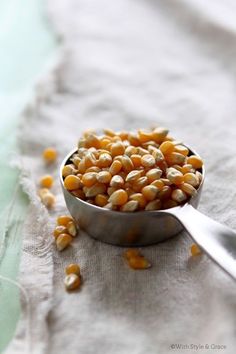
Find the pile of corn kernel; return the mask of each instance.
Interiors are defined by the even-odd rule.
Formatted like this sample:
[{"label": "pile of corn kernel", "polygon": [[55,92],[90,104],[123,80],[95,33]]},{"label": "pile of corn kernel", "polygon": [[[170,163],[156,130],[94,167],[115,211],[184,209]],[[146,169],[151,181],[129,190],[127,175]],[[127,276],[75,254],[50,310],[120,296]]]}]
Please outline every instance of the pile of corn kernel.
[{"label": "pile of corn kernel", "polygon": [[57,217],[57,225],[55,228],[53,233],[58,251],[62,251],[68,247],[72,242],[74,237],[78,236],[78,230],[76,224],[73,219],[73,218],[67,215],[62,215]]},{"label": "pile of corn kernel", "polygon": [[122,132],[115,132],[109,129],[104,129],[104,134],[99,136],[92,130],[85,131],[78,144],[78,151],[71,157],[71,163],[65,165],[62,172],[65,188],[75,196],[97,206],[124,212],[132,212],[142,210],[148,211],[172,208],[184,203],[191,197],[197,195],[197,189],[202,179],[201,169],[204,161],[198,156],[192,155],[188,148],[171,137],[167,129],[159,127],[148,131],[140,130],[134,133]]},{"label": "pile of corn kernel", "polygon": [[[98,206],[114,210],[128,211],[143,210],[154,210],[164,208],[170,208],[182,203],[195,194],[202,178],[200,171],[203,163],[199,156],[189,156],[189,151],[185,146],[168,136],[168,129],[158,128],[148,132],[139,130],[137,134],[129,133],[116,133],[110,130],[106,129],[103,136],[99,137],[92,131],[87,131],[79,142],[78,153],[73,156],[71,164],[64,166],[63,171],[65,187],[76,196]],[[57,224],[53,232],[58,252],[66,249],[78,234],[78,228],[72,217],[67,215],[57,216]],[[45,175],[40,178],[40,187],[38,194],[43,204],[50,209],[55,205],[55,196],[50,190],[55,182],[51,175]],[[69,264],[65,270],[64,286],[67,291],[73,291],[79,289],[81,285],[81,276],[79,264]],[[151,268],[151,263],[136,249],[129,249],[124,252],[124,258],[131,269],[138,270]],[[50,146],[43,151],[43,158],[47,165],[54,163],[57,157],[57,151]],[[191,256],[201,255],[201,249],[194,243],[190,248]]]},{"label": "pile of corn kernel", "polygon": [[64,284],[67,291],[72,291],[78,289],[81,285],[81,279],[80,268],[78,264],[71,264],[67,266],[65,270],[66,276],[64,279]]}]

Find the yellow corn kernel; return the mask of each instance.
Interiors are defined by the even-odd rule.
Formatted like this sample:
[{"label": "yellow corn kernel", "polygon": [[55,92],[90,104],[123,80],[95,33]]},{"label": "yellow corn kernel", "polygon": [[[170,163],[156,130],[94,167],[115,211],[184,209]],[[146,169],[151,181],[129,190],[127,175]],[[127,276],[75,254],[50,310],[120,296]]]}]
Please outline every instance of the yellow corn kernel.
[{"label": "yellow corn kernel", "polygon": [[150,146],[149,149],[152,155],[155,159],[156,163],[158,164],[164,160],[164,156],[160,149],[153,147]]},{"label": "yellow corn kernel", "polygon": [[125,212],[133,212],[138,209],[139,205],[138,201],[132,200],[131,200],[127,202],[121,206],[120,211]]},{"label": "yellow corn kernel", "polygon": [[126,177],[125,181],[128,182],[132,183],[133,182],[139,178],[140,176],[141,178],[142,172],[141,170],[134,170],[130,172],[129,172],[127,176]]},{"label": "yellow corn kernel", "polygon": [[101,194],[105,193],[106,189],[106,188],[105,184],[97,183],[96,182],[93,186],[89,187],[84,187],[83,190],[85,194],[86,198],[91,198],[96,197],[97,194]]},{"label": "yellow corn kernel", "polygon": [[166,141],[162,143],[159,148],[164,155],[168,155],[174,152],[175,148],[175,144],[174,146],[173,142],[169,141]]},{"label": "yellow corn kernel", "polygon": [[60,234],[65,233],[67,232],[67,228],[65,226],[61,225],[57,226],[56,226],[53,232],[53,234],[55,238],[56,239]]},{"label": "yellow corn kernel", "polygon": [[85,173],[82,177],[82,181],[83,185],[87,187],[91,187],[93,185],[97,182],[97,173],[95,172],[87,172],[89,173]]},{"label": "yellow corn kernel", "polygon": [[122,141],[121,138],[117,135],[113,136],[115,137],[111,137],[111,141],[114,142],[121,142]]},{"label": "yellow corn kernel", "polygon": [[103,183],[109,183],[112,177],[111,173],[107,171],[102,171],[98,173],[97,172],[97,177],[96,177],[98,182]]},{"label": "yellow corn kernel", "polygon": [[79,177],[74,175],[70,175],[66,177],[64,181],[64,187],[68,190],[74,190],[79,189],[82,185],[81,181]]},{"label": "yellow corn kernel", "polygon": [[108,196],[104,194],[98,194],[97,196],[96,194],[95,200],[95,204],[98,206],[103,207],[108,204]]},{"label": "yellow corn kernel", "polygon": [[65,226],[66,227],[69,222],[73,221],[73,218],[71,216],[67,215],[60,215],[62,216],[58,216],[57,219],[57,225],[61,226]]},{"label": "yellow corn kernel", "polygon": [[77,154],[74,154],[73,157],[79,157],[81,159],[84,157],[88,150],[87,148],[81,147],[79,148],[78,149]]},{"label": "yellow corn kernel", "polygon": [[122,168],[122,164],[121,161],[117,160],[114,160],[111,165],[109,169],[109,173],[110,171],[111,175],[115,175],[120,172]]},{"label": "yellow corn kernel", "polygon": [[75,274],[79,276],[80,276],[80,266],[77,264],[72,264],[74,263],[70,264],[65,268],[65,272],[67,275],[71,274]]},{"label": "yellow corn kernel", "polygon": [[152,132],[148,132],[141,130],[139,130],[138,133],[138,137],[140,142],[143,143],[147,142],[151,140],[152,140]]},{"label": "yellow corn kernel", "polygon": [[68,231],[68,232],[72,237],[76,237],[77,235],[77,229],[76,225],[74,221],[70,221],[70,223],[69,221],[66,227]]},{"label": "yellow corn kernel", "polygon": [[190,248],[191,255],[194,256],[200,255],[202,252],[198,245],[196,244],[192,244]]},{"label": "yellow corn kernel", "polygon": [[97,152],[97,157],[98,159],[100,155],[104,153],[107,154],[109,154],[111,157],[111,154],[108,147],[105,149],[98,149]]},{"label": "yellow corn kernel", "polygon": [[134,166],[132,161],[127,155],[123,155],[125,156],[122,156],[121,163],[122,161],[123,170],[128,173],[134,169]]},{"label": "yellow corn kernel", "polygon": [[39,190],[38,194],[40,198],[42,203],[49,209],[51,209],[54,205],[56,200],[54,195],[47,189],[45,188],[43,188]]},{"label": "yellow corn kernel", "polygon": [[45,161],[45,162],[50,163],[54,162],[56,160],[57,156],[57,152],[54,147],[50,147],[46,148],[43,152],[43,157]]},{"label": "yellow corn kernel", "polygon": [[128,199],[128,195],[127,192],[121,189],[119,189],[112,193],[108,201],[112,203],[113,205],[117,205],[120,206],[126,203]]},{"label": "yellow corn kernel", "polygon": [[94,134],[88,134],[86,138],[85,139],[85,146],[86,148],[95,147],[97,149],[98,149],[102,146],[101,145],[99,138]]},{"label": "yellow corn kernel", "polygon": [[107,152],[105,153],[100,154],[99,158],[97,162],[97,165],[100,167],[109,167],[111,165],[112,161],[112,157]]},{"label": "yellow corn kernel", "polygon": [[167,135],[164,139],[163,141],[174,141],[174,138],[169,135]]},{"label": "yellow corn kernel", "polygon": [[182,171],[182,166],[176,165],[176,164],[171,166],[183,174]]},{"label": "yellow corn kernel", "polygon": [[172,191],[171,187],[166,185],[167,186],[165,186],[160,190],[158,194],[158,198],[161,200],[169,199],[171,195]]},{"label": "yellow corn kernel", "polygon": [[81,284],[81,277],[76,274],[70,274],[66,276],[64,280],[64,284],[67,291],[71,291],[75,290],[79,288]]},{"label": "yellow corn kernel", "polygon": [[116,188],[120,188],[124,186],[124,182],[125,183],[123,178],[119,175],[116,175],[112,177],[110,181],[110,186]]},{"label": "yellow corn kernel", "polygon": [[146,154],[142,156],[141,161],[142,165],[147,168],[149,168],[153,167],[156,163],[156,161],[154,157],[150,154]]},{"label": "yellow corn kernel", "polygon": [[137,154],[139,154],[141,156],[149,154],[149,151],[148,150],[143,148],[144,147],[137,147]]},{"label": "yellow corn kernel", "polygon": [[114,137],[116,134],[112,129],[106,128],[104,129],[103,130],[104,134],[110,137]]},{"label": "yellow corn kernel", "polygon": [[137,154],[132,154],[130,157],[131,161],[132,161],[135,168],[140,167],[141,165],[141,156]]},{"label": "yellow corn kernel", "polygon": [[146,186],[147,184],[148,186],[148,178],[146,176],[142,176],[144,177],[141,177],[136,180],[132,183],[132,187],[135,192],[140,192],[142,188]]},{"label": "yellow corn kernel", "polygon": [[183,165],[185,162],[186,157],[185,156],[181,154],[176,152],[173,152],[169,154],[166,157],[166,161],[168,164],[169,165],[175,165],[175,164],[179,165]]},{"label": "yellow corn kernel", "polygon": [[58,236],[56,240],[56,244],[58,251],[61,251],[68,247],[71,243],[72,241],[72,236],[66,233],[63,233]]},{"label": "yellow corn kernel", "polygon": [[142,144],[142,146],[150,152],[149,147],[152,146],[158,148],[159,147],[159,143],[158,145],[155,141],[151,140],[147,142]]},{"label": "yellow corn kernel", "polygon": [[110,140],[110,139],[104,137],[104,139],[103,137],[100,141],[101,147],[102,149],[106,149],[106,148],[111,141]]},{"label": "yellow corn kernel", "polygon": [[187,159],[187,164],[190,164],[194,167],[192,168],[199,169],[203,166],[203,161],[199,156],[193,155],[191,157],[190,155]]},{"label": "yellow corn kernel", "polygon": [[171,199],[167,199],[169,200],[164,200],[162,206],[163,209],[168,209],[178,206],[178,203],[175,201]]},{"label": "yellow corn kernel", "polygon": [[93,128],[90,128],[86,129],[84,132],[83,130],[83,134],[82,134],[84,138],[87,138],[88,135],[92,134],[96,135],[96,132]]},{"label": "yellow corn kernel", "polygon": [[137,135],[133,133],[129,133],[128,136],[128,140],[130,143],[130,145],[136,146],[140,146],[140,142]]},{"label": "yellow corn kernel", "polygon": [[198,178],[199,184],[201,183],[203,177],[201,173],[199,171],[195,171],[197,172],[195,173],[197,178]]},{"label": "yellow corn kernel", "polygon": [[80,199],[85,200],[85,195],[83,191],[84,190],[78,189],[73,191],[72,190],[72,194],[76,197]]},{"label": "yellow corn kernel", "polygon": [[151,201],[155,199],[157,196],[157,192],[158,194],[159,190],[156,186],[152,185],[148,185],[143,188],[142,188],[141,192],[144,197],[147,201]]},{"label": "yellow corn kernel", "polygon": [[78,157],[80,156],[78,154],[74,154],[71,159],[71,162],[74,164],[72,166],[75,168],[77,168],[80,161],[81,161],[82,157]]},{"label": "yellow corn kernel", "polygon": [[129,156],[130,157],[135,154],[137,154],[137,147],[130,145],[131,146],[127,146],[125,150],[125,155]]},{"label": "yellow corn kernel", "polygon": [[123,255],[125,259],[129,260],[130,258],[135,257],[141,256],[140,251],[138,249],[132,248],[131,249],[127,249],[124,253]]},{"label": "yellow corn kernel", "polygon": [[84,157],[79,163],[77,167],[78,171],[78,173],[84,174],[86,172],[87,168],[85,165],[85,162]]},{"label": "yellow corn kernel", "polygon": [[156,180],[152,182],[151,181],[151,185],[152,185],[156,186],[160,191],[165,185],[164,182],[161,180]]},{"label": "yellow corn kernel", "polygon": [[88,152],[84,157],[84,162],[86,169],[90,167],[91,167],[95,166],[97,161],[95,156],[92,152]]},{"label": "yellow corn kernel", "polygon": [[154,200],[153,200],[148,203],[145,208],[146,211],[160,210],[161,208],[161,201],[158,199]]},{"label": "yellow corn kernel", "polygon": [[111,146],[110,151],[112,156],[115,157],[113,156],[123,155],[125,151],[125,148],[122,142],[118,141],[114,143]]},{"label": "yellow corn kernel", "polygon": [[142,209],[145,208],[145,207],[147,203],[146,199],[145,198],[142,193],[135,193],[129,196],[130,201],[131,200],[135,200],[139,203],[139,207]]},{"label": "yellow corn kernel", "polygon": [[131,268],[136,270],[140,270],[147,269],[151,267],[151,263],[146,259],[142,256],[134,256],[136,257],[131,257],[128,259],[128,263]]},{"label": "yellow corn kernel", "polygon": [[176,201],[178,203],[182,203],[186,201],[187,199],[188,198],[186,193],[180,189],[177,189],[173,190],[173,191],[171,195],[172,200]]},{"label": "yellow corn kernel", "polygon": [[168,180],[172,183],[178,185],[184,182],[184,178],[182,173],[176,169],[174,168],[169,168],[167,169],[167,173],[166,175]]},{"label": "yellow corn kernel", "polygon": [[186,173],[184,176],[184,182],[189,184],[193,186],[193,187],[197,187],[199,184],[199,180],[197,176],[193,173]]},{"label": "yellow corn kernel", "polygon": [[114,187],[109,187],[108,186],[107,191],[108,196],[110,196],[118,189]]},{"label": "yellow corn kernel", "polygon": [[150,139],[155,141],[155,142],[159,144],[163,142],[169,131],[168,129],[161,127],[157,127],[159,128],[155,128],[152,132],[152,139]]},{"label": "yellow corn kernel", "polygon": [[172,183],[169,179],[165,178],[161,178],[160,180],[164,183],[165,186],[171,186],[172,184]]},{"label": "yellow corn kernel", "polygon": [[122,131],[118,133],[118,135],[121,139],[123,142],[123,140],[127,140],[128,136],[128,132],[124,131]]},{"label": "yellow corn kernel", "polygon": [[192,197],[192,196],[196,196],[197,195],[197,191],[192,185],[187,183],[184,183],[180,185],[180,188],[187,194]]},{"label": "yellow corn kernel", "polygon": [[182,166],[181,167],[181,172],[184,174],[189,173],[193,173],[194,170],[192,165],[190,164],[186,164]]},{"label": "yellow corn kernel", "polygon": [[50,175],[46,175],[42,177],[41,177],[40,181],[40,185],[45,188],[51,188],[54,182],[53,177]]},{"label": "yellow corn kernel", "polygon": [[[101,169],[97,166],[92,166],[88,168],[87,168],[85,172],[86,173],[92,172],[96,172],[97,173],[101,171]],[[78,173],[77,176],[79,177]],[[81,177],[82,179],[82,174]]]},{"label": "yellow corn kernel", "polygon": [[159,168],[152,168],[154,169],[150,169],[146,174],[147,179],[148,177],[148,182],[151,183],[155,181],[155,180],[159,180],[159,178],[160,178],[162,174],[162,170]]},{"label": "yellow corn kernel", "polygon": [[67,177],[68,175],[72,175],[76,173],[76,169],[75,169],[74,165],[70,164],[71,165],[65,165],[62,170],[62,175],[63,177]]},{"label": "yellow corn kernel", "polygon": [[117,210],[118,208],[118,207],[114,205],[110,202],[108,203],[104,206],[105,209],[112,210]]},{"label": "yellow corn kernel", "polygon": [[175,145],[175,150],[173,151],[180,153],[185,156],[188,156],[189,152],[189,149],[183,145]]}]

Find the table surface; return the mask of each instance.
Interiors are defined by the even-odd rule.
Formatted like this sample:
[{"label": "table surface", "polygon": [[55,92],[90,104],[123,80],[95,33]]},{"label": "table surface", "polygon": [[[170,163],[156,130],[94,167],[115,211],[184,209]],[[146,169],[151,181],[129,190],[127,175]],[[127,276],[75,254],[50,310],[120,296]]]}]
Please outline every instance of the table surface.
[{"label": "table surface", "polygon": [[[25,0],[24,7],[21,0],[2,0],[0,4],[0,56],[1,60],[0,73],[0,104],[1,108],[0,131],[1,142],[0,147],[0,216],[1,220],[0,227],[0,275],[15,281],[17,277],[20,258],[22,221],[26,212],[28,203],[27,198],[22,191],[19,185],[19,172],[9,166],[9,160],[17,152],[16,133],[21,112],[34,93],[34,85],[41,73],[47,69],[47,65],[56,51],[56,41],[45,15],[45,1],[35,0]],[[13,334],[20,314],[19,293],[17,286],[4,279],[0,279],[0,306],[1,310],[0,319],[0,353],[6,346]]]}]

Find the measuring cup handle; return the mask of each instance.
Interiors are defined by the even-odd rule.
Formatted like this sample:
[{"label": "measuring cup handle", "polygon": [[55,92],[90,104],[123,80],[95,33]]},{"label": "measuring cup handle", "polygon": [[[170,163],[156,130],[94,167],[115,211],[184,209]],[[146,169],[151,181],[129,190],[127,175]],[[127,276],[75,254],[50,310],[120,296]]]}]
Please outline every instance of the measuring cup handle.
[{"label": "measuring cup handle", "polygon": [[234,278],[236,279],[236,233],[232,229],[213,220],[198,211],[189,204],[185,204],[184,206],[168,210],[173,216],[177,218],[192,238],[207,254],[227,272]]}]

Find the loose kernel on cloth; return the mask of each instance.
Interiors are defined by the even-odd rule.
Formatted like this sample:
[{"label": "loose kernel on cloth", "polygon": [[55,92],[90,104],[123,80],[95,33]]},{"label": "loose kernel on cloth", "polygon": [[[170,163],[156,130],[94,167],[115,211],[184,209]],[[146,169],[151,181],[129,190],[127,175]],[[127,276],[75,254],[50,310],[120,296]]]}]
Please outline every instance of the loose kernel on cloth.
[{"label": "loose kernel on cloth", "polygon": [[127,260],[129,267],[136,270],[147,269],[151,267],[151,263],[143,256],[141,254],[139,250],[135,249],[129,249],[124,252],[124,258]]},{"label": "loose kernel on cloth", "polygon": [[193,256],[200,255],[202,252],[200,248],[199,248],[197,244],[192,244],[191,249],[190,247],[191,255]]},{"label": "loose kernel on cloth", "polygon": [[69,234],[73,237],[76,237],[77,235],[77,228],[74,222],[75,221],[71,221],[67,223],[66,229],[67,229]]},{"label": "loose kernel on cloth", "polygon": [[79,276],[80,276],[80,268],[78,264],[70,264],[66,267],[65,272],[67,275],[71,274],[75,274]]},{"label": "loose kernel on cloth", "polygon": [[67,291],[71,291],[75,290],[79,288],[81,284],[81,278],[77,274],[71,273],[66,276],[64,280],[64,284]]},{"label": "loose kernel on cloth", "polygon": [[44,188],[51,188],[54,182],[53,177],[50,175],[44,175],[46,176],[42,176],[40,180],[40,185]]},{"label": "loose kernel on cloth", "polygon": [[74,153],[69,162],[62,170],[65,188],[75,196],[92,204],[112,210],[127,212],[145,210],[150,211],[171,208],[184,203],[197,194],[197,190],[202,180],[201,170],[203,163],[199,156],[192,155],[188,148],[170,136],[167,128],[158,127],[148,130],[140,129],[136,132],[116,132],[110,129],[104,129],[104,135],[98,136],[95,131],[89,130],[84,133],[78,144],[78,151]]},{"label": "loose kernel on cloth", "polygon": [[55,161],[57,157],[57,152],[54,147],[50,147],[46,148],[43,152],[43,158],[47,163],[51,163]]},{"label": "loose kernel on cloth", "polygon": [[46,188],[43,188],[38,191],[38,194],[43,204],[49,209],[50,209],[54,206],[56,199],[54,195]]},{"label": "loose kernel on cloth", "polygon": [[68,223],[74,220],[73,219],[71,216],[67,215],[61,215],[57,217],[57,224],[60,225],[67,226]]},{"label": "loose kernel on cloth", "polygon": [[61,251],[68,247],[71,244],[72,240],[72,236],[66,233],[62,233],[64,234],[60,234],[56,239],[56,245],[58,250]]}]

